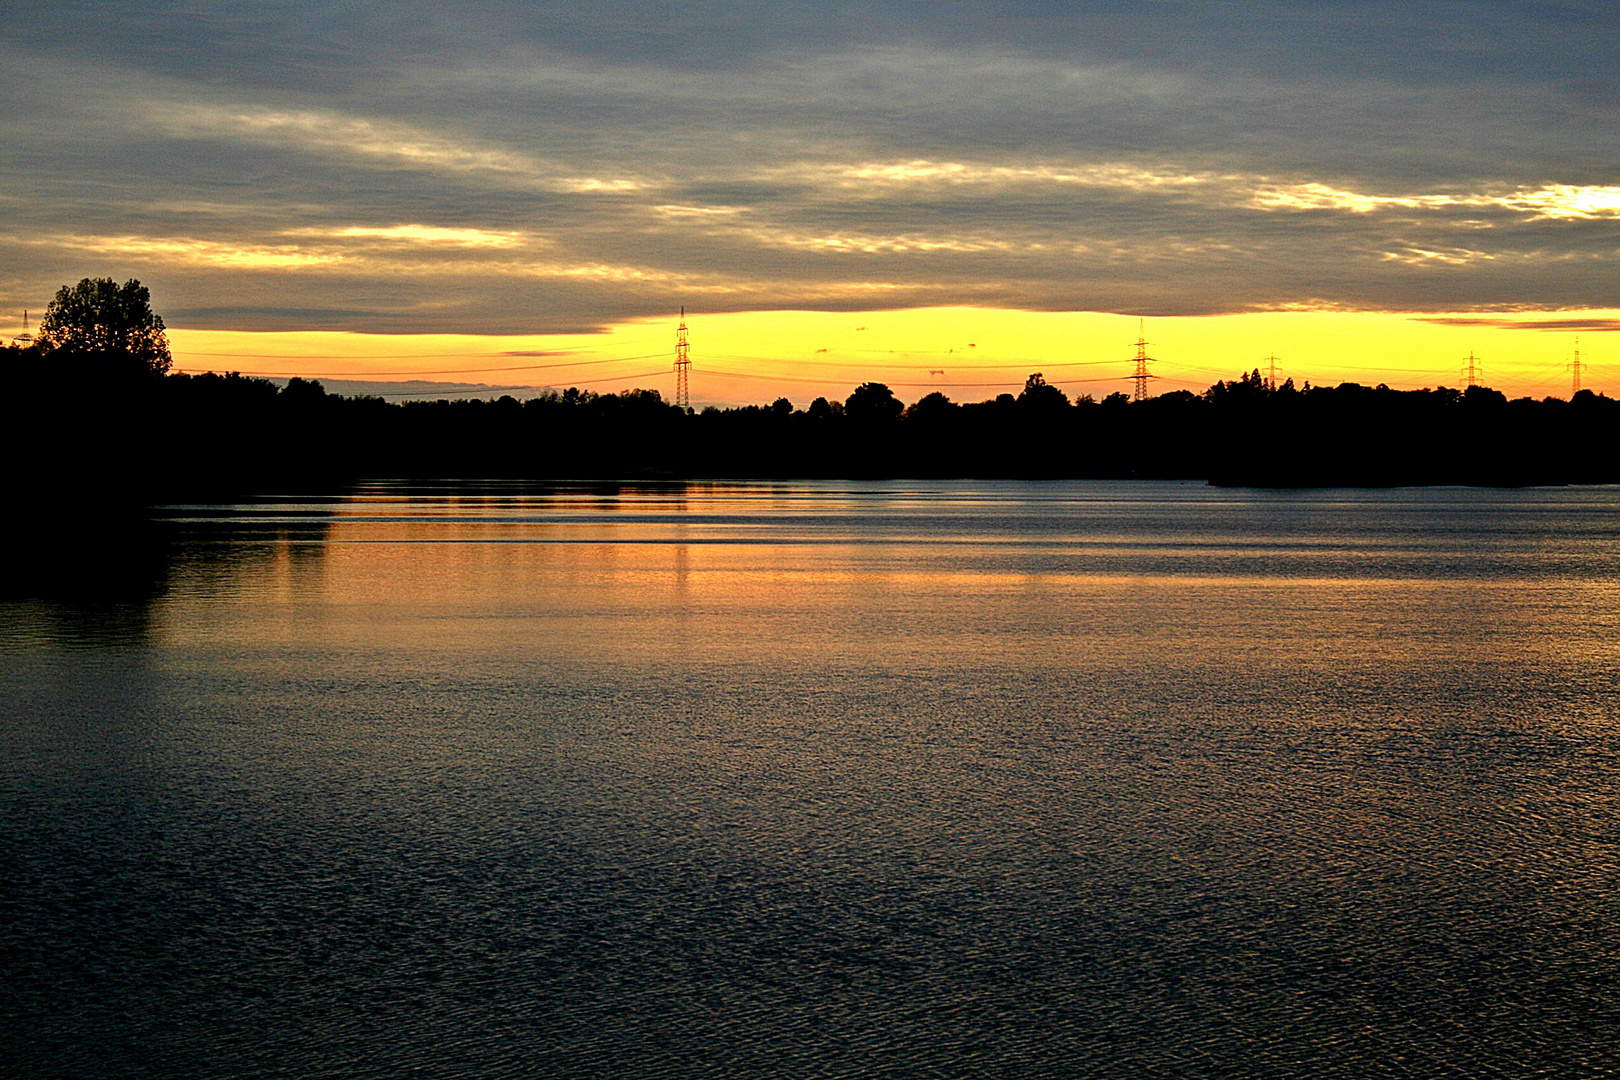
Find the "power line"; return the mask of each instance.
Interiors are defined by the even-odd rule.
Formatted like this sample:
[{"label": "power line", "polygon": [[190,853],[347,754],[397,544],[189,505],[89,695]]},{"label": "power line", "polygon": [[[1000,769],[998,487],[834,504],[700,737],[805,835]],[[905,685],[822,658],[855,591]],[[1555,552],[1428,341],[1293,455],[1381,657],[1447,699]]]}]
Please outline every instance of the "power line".
[{"label": "power line", "polygon": [[[493,358],[507,356],[538,355],[559,355],[587,351],[583,348],[573,348],[538,351],[511,351],[496,353],[470,354],[465,352],[424,352],[400,354],[364,354],[364,359],[432,359],[450,357]],[[281,356],[259,352],[225,352],[184,350],[188,356],[263,359],[340,360],[353,360],[358,358],[353,353],[335,354],[307,354],[296,356]]]},{"label": "power line", "polygon": [[536,390],[541,388],[525,385],[513,386],[480,386],[457,390],[427,391],[399,391],[377,392],[355,395],[365,397],[398,398],[412,397],[427,398],[436,393],[442,396],[500,393],[521,390]]},{"label": "power line", "polygon": [[[667,374],[665,368],[652,371],[618,376],[606,376],[590,380],[570,381],[570,387],[586,386],[607,383],[619,383],[637,379],[650,378]],[[469,388],[464,390],[444,391],[444,395],[457,394],[479,394],[517,390],[538,390],[544,388],[525,385],[523,386],[496,386]],[[399,391],[370,394],[365,396],[385,397],[425,397],[428,392],[410,391]]]},{"label": "power line", "polygon": [[[798,366],[842,368],[866,368],[879,367],[890,370],[921,371],[939,370],[935,364],[895,363],[874,364],[870,361],[843,362],[829,361],[797,360],[787,361],[777,358],[732,354],[711,353],[705,354],[719,359],[766,363],[781,363],[790,362]],[[1071,361],[1038,360],[1033,359],[1007,363],[988,363],[982,364],[945,362],[948,368],[956,370],[1021,370],[1027,372],[1038,367],[1048,368],[1106,366],[1117,363],[1113,360]]]},{"label": "power line", "polygon": [[[851,380],[843,379],[809,378],[790,376],[765,375],[754,373],[733,372],[705,368],[706,372],[713,375],[750,380],[820,385],[848,386]],[[1020,385],[1018,380],[999,380],[990,382],[883,382],[890,387],[927,387],[938,390],[994,387]],[[1122,380],[1117,377],[1087,379],[1063,379],[1054,381],[1063,384],[1094,383],[1117,383]]]},{"label": "power line", "polygon": [[[430,359],[461,356],[469,356],[473,358],[493,358],[507,356],[542,355],[546,356],[585,352],[599,346],[578,346],[540,351],[505,351],[493,353],[469,353],[465,351],[447,352],[419,352],[396,354],[367,353],[365,359]],[[300,356],[277,356],[260,352],[227,352],[182,350],[189,356],[264,359],[356,360],[354,353],[332,354],[308,354]],[[652,342],[652,338],[643,336],[633,337],[613,335],[615,344],[626,345]],[[651,358],[653,354],[636,358]]]},{"label": "power line", "polygon": [[[436,369],[418,369],[399,371],[327,371],[316,374],[263,371],[235,371],[236,374],[265,377],[298,377],[321,378],[369,377],[378,378],[394,376],[461,374],[514,371],[551,370],[562,368],[600,365],[654,359],[663,354],[647,354],[637,356],[557,363],[474,368]],[[180,369],[182,373],[197,374],[213,369]],[[287,356],[288,360],[304,359]]]}]

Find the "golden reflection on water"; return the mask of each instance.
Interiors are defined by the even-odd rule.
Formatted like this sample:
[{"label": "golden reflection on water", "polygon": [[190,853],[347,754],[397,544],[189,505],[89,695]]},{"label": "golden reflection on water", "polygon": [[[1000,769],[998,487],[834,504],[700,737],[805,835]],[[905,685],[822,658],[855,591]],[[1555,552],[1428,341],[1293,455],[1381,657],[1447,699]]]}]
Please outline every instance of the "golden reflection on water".
[{"label": "golden reflection on water", "polygon": [[[1454,551],[1447,530],[1401,529],[1342,536],[1299,528],[1277,535],[1233,517],[1255,512],[1252,496],[1196,507],[1167,534],[1153,533],[1153,517],[1120,519],[1115,502],[1080,489],[993,487],[988,498],[952,491],[861,492],[717,486],[616,494],[400,496],[383,490],[337,505],[319,539],[280,538],[273,561],[228,583],[263,633],[284,644],[342,642],[347,647],[561,656],[585,666],[677,663],[693,649],[710,659],[918,668],[1031,663],[1097,668],[1149,662],[1166,669],[1238,663],[1305,669],[1344,665],[1509,664],[1579,658],[1608,664],[1616,658],[1620,585],[1612,578],[1548,579],[1556,537],[1491,537],[1480,551]],[[228,634],[231,606],[166,604],[165,634]],[[1286,513],[1293,505],[1280,500],[1260,513]],[[1537,575],[1533,586],[1502,565]],[[260,604],[285,611],[266,622]]]}]

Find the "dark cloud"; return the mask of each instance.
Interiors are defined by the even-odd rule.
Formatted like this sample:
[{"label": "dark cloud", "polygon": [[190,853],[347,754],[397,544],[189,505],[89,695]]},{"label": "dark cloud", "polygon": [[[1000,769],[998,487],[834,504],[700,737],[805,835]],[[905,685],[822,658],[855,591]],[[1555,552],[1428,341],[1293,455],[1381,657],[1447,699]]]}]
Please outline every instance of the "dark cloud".
[{"label": "dark cloud", "polygon": [[1620,332],[1620,319],[1603,317],[1538,319],[1519,319],[1503,317],[1460,316],[1426,318],[1421,321],[1443,325],[1468,327],[1473,326],[1510,329],[1569,332]]},{"label": "dark cloud", "polygon": [[178,326],[492,332],[574,329],[672,309],[869,308],[950,302],[1179,314],[1320,304],[1402,310],[1619,307],[1620,186],[1611,149],[1620,118],[1612,7],[1597,3],[953,3],[556,3],[199,5],[161,0],[135,8],[23,0],[12,21],[33,30],[0,47],[0,304],[38,307],[61,282],[89,274],[141,277]]}]

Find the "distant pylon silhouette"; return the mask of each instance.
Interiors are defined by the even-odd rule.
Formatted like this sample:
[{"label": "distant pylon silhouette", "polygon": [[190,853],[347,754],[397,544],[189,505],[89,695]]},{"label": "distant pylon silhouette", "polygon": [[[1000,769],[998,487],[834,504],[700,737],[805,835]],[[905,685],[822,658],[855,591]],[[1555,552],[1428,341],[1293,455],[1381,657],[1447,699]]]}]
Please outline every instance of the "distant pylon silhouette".
[{"label": "distant pylon silhouette", "polygon": [[1482,373],[1475,356],[1471,351],[1467,358],[1468,366],[1459,372],[1465,376],[1467,387],[1473,387],[1479,384]]},{"label": "distant pylon silhouette", "polygon": [[676,354],[675,363],[676,385],[675,404],[683,410],[689,408],[689,374],[690,362],[688,354],[689,348],[688,331],[684,318],[684,306],[682,306],[680,321],[677,330]]},{"label": "distant pylon silhouette", "polygon": [[1579,339],[1577,335],[1576,339],[1573,360],[1570,366],[1572,373],[1572,397],[1581,391],[1581,382],[1582,364],[1579,346]]},{"label": "distant pylon silhouette", "polygon": [[1139,319],[1139,337],[1136,343],[1135,367],[1131,378],[1134,384],[1133,401],[1140,402],[1148,399],[1147,385],[1151,377],[1147,365],[1155,360],[1147,354],[1146,348],[1148,343],[1145,337],[1145,323]]}]

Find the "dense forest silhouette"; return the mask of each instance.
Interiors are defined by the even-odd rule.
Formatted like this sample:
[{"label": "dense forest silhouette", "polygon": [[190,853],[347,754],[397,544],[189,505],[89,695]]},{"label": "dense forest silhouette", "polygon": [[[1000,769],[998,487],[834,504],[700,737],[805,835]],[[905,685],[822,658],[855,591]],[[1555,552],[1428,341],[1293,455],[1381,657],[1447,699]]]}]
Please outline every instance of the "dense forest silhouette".
[{"label": "dense forest silhouette", "polygon": [[[6,369],[3,441],[16,489],[27,495],[148,502],[332,487],[360,477],[591,479],[776,478],[1173,478],[1258,486],[1509,485],[1620,482],[1620,402],[1585,390],[1566,399],[1513,399],[1485,387],[1399,391],[1383,386],[1273,387],[1256,371],[1216,383],[1202,394],[1178,391],[1135,402],[1123,394],[1074,400],[1033,373],[1020,393],[964,404],[934,392],[907,407],[883,383],[862,383],[841,402],[819,397],[801,409],[783,397],[768,405],[686,411],[645,389],[603,394],[573,388],[528,399],[408,401],[330,394],[317,381],[169,373],[167,343],[138,282],[87,279],[58,293],[38,341],[0,351]],[[121,321],[122,334],[74,329],[74,322]]]},{"label": "dense forest silhouette", "polygon": [[1215,384],[1200,396],[1182,390],[1134,403],[1121,394],[1072,402],[1035,374],[1020,394],[960,405],[935,392],[906,407],[881,383],[861,384],[842,403],[819,398],[802,409],[782,398],[769,405],[690,411],[671,406],[655,389],[603,394],[571,389],[530,399],[406,401],[328,394],[318,382],[293,379],[284,384],[236,375],[156,375],[106,356],[14,349],[6,357],[5,449],[20,487],[41,490],[71,487],[129,499],[175,498],[334,485],[362,476],[406,478],[519,477],[542,479],[645,478],[1175,478],[1258,486],[1508,485],[1620,481],[1620,402],[1584,390],[1572,399],[1515,400],[1483,387],[1405,391],[1355,385],[1270,388],[1256,372]]}]

